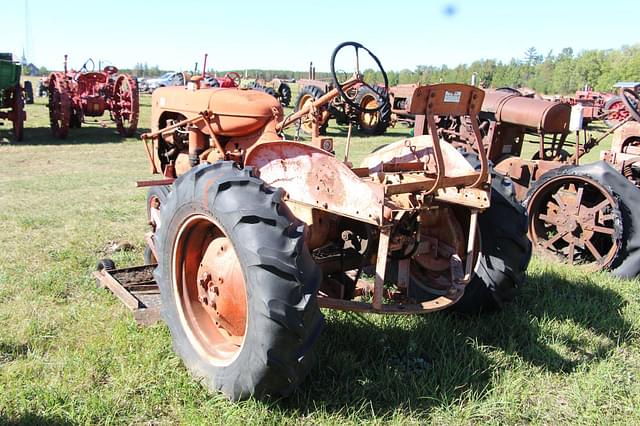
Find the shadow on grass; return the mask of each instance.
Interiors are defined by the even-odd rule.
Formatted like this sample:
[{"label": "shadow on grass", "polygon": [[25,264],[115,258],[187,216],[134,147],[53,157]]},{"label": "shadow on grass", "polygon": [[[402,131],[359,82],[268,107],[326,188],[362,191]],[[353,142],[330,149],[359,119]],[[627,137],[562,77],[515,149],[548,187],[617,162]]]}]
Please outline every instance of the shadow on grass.
[{"label": "shadow on grass", "polygon": [[47,416],[43,416],[32,414],[27,414],[21,415],[16,418],[8,418],[0,414],[0,424],[5,425],[24,425],[24,426],[28,425],[41,426],[39,425],[60,426],[72,425],[76,423],[74,423],[54,415]]},{"label": "shadow on grass", "polygon": [[413,410],[425,413],[436,407],[446,407],[467,397],[483,398],[492,388],[492,377],[501,377],[500,372],[517,369],[519,365],[534,365],[546,371],[568,373],[589,362],[607,357],[618,341],[624,341],[632,325],[619,314],[625,302],[619,294],[583,277],[571,280],[551,272],[544,272],[530,277],[517,302],[500,312],[478,316],[463,316],[447,312],[418,317],[384,317],[374,323],[367,317],[327,313],[327,327],[317,346],[319,361],[310,378],[295,396],[278,403],[281,409],[308,412],[323,409],[330,413],[345,415],[357,411],[362,418],[383,416],[397,410]]},{"label": "shadow on grass", "polygon": [[[115,127],[110,124],[105,129],[97,123],[90,122],[79,129],[74,128],[69,130],[68,136],[64,139],[58,139],[54,137],[49,127],[45,127],[29,128],[25,129],[24,140],[20,142],[0,142],[0,144],[10,144],[18,146],[23,145],[27,146],[60,145],[105,144],[122,143],[126,139],[119,135]],[[136,133],[135,138],[139,138],[139,135],[149,130],[148,128],[139,128]]]}]

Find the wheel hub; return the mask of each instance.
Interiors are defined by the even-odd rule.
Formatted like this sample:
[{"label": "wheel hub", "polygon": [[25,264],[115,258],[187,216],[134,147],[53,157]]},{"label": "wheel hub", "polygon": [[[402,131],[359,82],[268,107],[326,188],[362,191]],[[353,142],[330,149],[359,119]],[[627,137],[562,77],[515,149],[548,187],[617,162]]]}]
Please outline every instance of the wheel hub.
[{"label": "wheel hub", "polygon": [[247,306],[242,271],[236,254],[228,238],[220,237],[213,240],[208,246],[202,259],[198,272],[198,299],[205,308],[214,323],[228,334],[230,338],[243,336],[245,331]]}]

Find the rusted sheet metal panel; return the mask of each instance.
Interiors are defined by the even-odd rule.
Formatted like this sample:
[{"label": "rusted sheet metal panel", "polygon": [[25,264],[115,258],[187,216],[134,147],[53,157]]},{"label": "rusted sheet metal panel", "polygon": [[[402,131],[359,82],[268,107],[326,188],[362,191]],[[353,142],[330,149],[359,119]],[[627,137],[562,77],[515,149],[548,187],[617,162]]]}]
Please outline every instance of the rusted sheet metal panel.
[{"label": "rusted sheet metal panel", "polygon": [[270,185],[283,188],[287,193],[288,199],[324,210],[359,219],[374,224],[381,224],[384,198],[383,185],[362,181],[344,164],[323,150],[299,143],[282,141],[262,144],[253,149],[247,156],[245,164],[253,166],[259,171],[260,178]]},{"label": "rusted sheet metal panel", "polygon": [[[188,119],[196,117],[203,111],[208,111],[213,115],[211,126],[216,134],[226,136],[242,136],[257,130],[262,127],[277,114],[282,115],[282,107],[277,99],[263,92],[233,88],[210,88],[194,90],[179,86],[177,87],[166,87],[155,90],[152,96],[153,115],[152,120],[152,130],[157,131],[162,113],[176,111]],[[208,129],[203,129],[204,133],[209,133]]]},{"label": "rusted sheet metal panel", "polygon": [[[433,142],[430,135],[424,135],[398,141],[390,144],[365,157],[362,165],[367,168],[372,172],[382,171],[384,167],[390,165],[414,162],[426,162],[426,170],[435,174],[436,168],[433,147]],[[455,177],[467,175],[474,173],[474,169],[452,145],[443,141],[440,145],[442,149],[443,157],[447,177]]]},{"label": "rusted sheet metal panel", "polygon": [[566,133],[569,129],[569,123],[571,108],[568,104],[524,97],[503,92],[487,91],[485,97],[482,107],[482,111],[494,113],[496,121],[520,125],[526,127],[543,131],[545,133]]}]

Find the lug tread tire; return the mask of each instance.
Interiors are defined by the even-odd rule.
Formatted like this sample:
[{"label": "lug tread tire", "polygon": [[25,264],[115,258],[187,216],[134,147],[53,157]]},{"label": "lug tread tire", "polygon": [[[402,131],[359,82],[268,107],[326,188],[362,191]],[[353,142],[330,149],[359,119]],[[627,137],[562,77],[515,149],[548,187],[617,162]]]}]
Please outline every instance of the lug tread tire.
[{"label": "lug tread tire", "polygon": [[[241,400],[253,396],[259,399],[289,395],[301,382],[310,368],[313,346],[323,327],[324,320],[317,303],[316,294],[321,277],[320,270],[313,261],[303,239],[302,226],[282,201],[283,192],[266,186],[262,181],[252,176],[251,168],[239,169],[231,162],[220,162],[212,165],[201,165],[178,178],[161,212],[162,224],[157,236],[159,264],[155,271],[155,277],[161,289],[163,316],[171,332],[174,348],[188,369],[210,389],[222,392],[233,400]],[[171,279],[172,249],[180,223],[194,213],[207,214],[214,218],[231,240],[242,266],[247,291],[248,325],[243,346],[236,358],[226,366],[215,366],[200,356],[189,341],[179,320]]]},{"label": "lug tread tire", "polygon": [[[388,100],[382,107],[376,114],[377,114],[378,121],[374,127],[369,127],[363,126],[363,124],[360,120],[360,114],[357,115],[357,124],[359,132],[368,135],[383,135],[391,123],[391,106]],[[371,95],[372,91],[371,89],[365,86],[359,87],[354,102],[360,106],[365,96]],[[378,98],[389,99],[385,89],[383,87],[375,86],[373,88],[375,92],[373,96]]]},{"label": "lug tread tire", "polygon": [[[323,90],[315,86],[305,86],[300,89],[295,104],[294,112],[299,111],[302,107],[301,103],[304,96],[307,95],[311,96],[314,100],[320,98],[325,94]],[[320,135],[325,135],[328,123],[324,123],[319,126],[319,131]],[[304,127],[300,127],[302,132],[307,133],[304,129]]]},{"label": "lug tread tire", "polygon": [[[518,288],[522,286],[526,279],[526,270],[532,254],[532,247],[527,235],[528,221],[526,211],[515,198],[515,190],[510,179],[492,170],[491,206],[478,217],[481,240],[481,255],[474,276],[466,287],[464,295],[452,308],[456,311],[466,313],[486,312],[500,309],[515,298]],[[479,166],[477,155],[466,153],[465,157],[475,167]]]},{"label": "lug tread tire", "polygon": [[616,202],[613,213],[615,218],[613,225],[617,241],[622,243],[609,267],[612,274],[622,278],[632,278],[640,275],[640,230],[638,226],[640,222],[640,211],[633,206],[640,206],[640,190],[621,174],[604,161],[600,161],[582,166],[564,166],[547,172],[532,184],[522,205],[527,206],[534,193],[545,183],[551,179],[560,176],[577,176],[589,178],[600,184],[613,198]]}]

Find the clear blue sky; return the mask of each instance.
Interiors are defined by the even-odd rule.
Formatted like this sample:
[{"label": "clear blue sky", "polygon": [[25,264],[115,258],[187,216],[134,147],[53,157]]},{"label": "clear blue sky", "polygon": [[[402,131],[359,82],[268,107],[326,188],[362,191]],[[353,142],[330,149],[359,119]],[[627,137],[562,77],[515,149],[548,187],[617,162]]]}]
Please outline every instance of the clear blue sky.
[{"label": "clear blue sky", "polygon": [[[425,0],[421,1],[371,0],[365,2],[325,0],[315,1],[197,1],[193,0],[159,1],[109,0],[105,1],[67,0],[63,1],[29,0],[26,14],[24,0],[9,0],[1,4],[0,50],[20,55],[24,47],[29,62],[52,69],[61,69],[63,54],[69,53],[71,66],[78,68],[88,57],[128,68],[139,62],[157,65],[164,69],[190,69],[208,51],[210,67],[217,69],[255,68],[305,70],[310,59],[316,63],[318,71],[327,71],[331,51],[338,43],[348,40],[359,41],[376,53],[387,70],[413,69],[418,65],[455,65],[489,57],[505,61],[513,57],[522,58],[525,50],[533,45],[542,54],[571,46],[574,50],[615,48],[640,42],[640,31],[636,20],[640,14],[640,0],[597,1],[553,0],[518,1]],[[25,14],[29,17],[28,32],[25,28]]]}]

